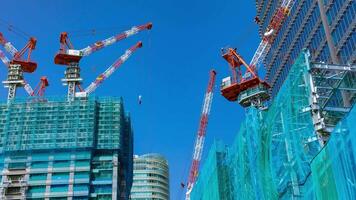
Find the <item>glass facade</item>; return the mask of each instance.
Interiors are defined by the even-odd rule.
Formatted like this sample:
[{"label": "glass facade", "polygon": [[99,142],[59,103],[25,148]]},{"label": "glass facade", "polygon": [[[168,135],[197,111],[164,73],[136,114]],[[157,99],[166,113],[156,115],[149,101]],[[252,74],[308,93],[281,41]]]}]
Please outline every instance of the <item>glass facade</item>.
[{"label": "glass facade", "polygon": [[21,99],[16,99],[9,104],[5,103],[0,104],[0,199],[128,199],[132,183],[132,175],[133,161],[132,157],[133,143],[130,119],[124,112],[122,99],[116,98],[91,98],[84,100],[76,100],[68,103],[65,98],[53,98],[49,97],[44,100],[35,98]]},{"label": "glass facade", "polygon": [[[326,33],[321,18],[321,14],[318,3],[321,2],[324,9],[332,40],[332,48],[338,59],[337,64],[355,63],[356,59],[356,34],[355,30],[356,24],[356,2],[348,0],[297,0],[295,4],[272,45],[270,50],[266,56],[264,61],[264,65],[266,69],[266,78],[272,87],[271,92],[272,97],[275,97],[282,85],[293,63],[303,48],[310,49],[312,56],[312,60],[318,62],[333,63],[326,37]],[[259,28],[260,35],[262,36],[266,29],[276,9],[282,1],[274,0],[268,1],[262,0],[256,0],[257,15],[261,21]]]},{"label": "glass facade", "polygon": [[163,156],[156,154],[146,154],[141,156],[135,156],[134,160],[133,183],[131,191],[131,200],[151,200],[153,199],[158,200],[169,200],[169,169],[167,160]]}]

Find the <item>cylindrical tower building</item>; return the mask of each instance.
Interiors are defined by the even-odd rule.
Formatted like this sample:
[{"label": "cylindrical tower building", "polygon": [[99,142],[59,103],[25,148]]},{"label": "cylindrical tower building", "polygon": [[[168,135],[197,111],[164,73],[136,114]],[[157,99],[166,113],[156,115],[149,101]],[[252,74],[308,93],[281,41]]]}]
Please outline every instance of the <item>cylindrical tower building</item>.
[{"label": "cylindrical tower building", "polygon": [[169,200],[169,169],[167,160],[162,156],[158,154],[147,154],[140,156],[134,156],[134,160],[133,183],[131,191],[131,200],[151,199],[164,200]]}]

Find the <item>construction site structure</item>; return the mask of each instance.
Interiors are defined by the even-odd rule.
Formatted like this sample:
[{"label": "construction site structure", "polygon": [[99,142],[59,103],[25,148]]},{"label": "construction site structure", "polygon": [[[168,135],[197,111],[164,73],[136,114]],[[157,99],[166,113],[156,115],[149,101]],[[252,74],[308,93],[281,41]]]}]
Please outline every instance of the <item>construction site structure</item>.
[{"label": "construction site structure", "polygon": [[[81,81],[79,64],[80,58],[146,29],[151,29],[152,23],[134,27],[123,33],[98,42],[81,50],[74,50],[65,32],[61,34],[61,48],[55,59],[56,64],[67,65],[64,82],[69,84],[68,98],[52,97],[41,98],[49,84],[47,77],[43,76],[37,86],[33,89],[24,79],[23,73],[33,73],[37,67],[36,63],[30,60],[31,53],[37,43],[33,37],[21,51],[17,51],[15,47],[1,35],[0,42],[7,52],[14,57],[11,61],[0,49],[0,58],[8,68],[8,80],[3,83],[10,87],[8,103],[0,103],[0,155],[0,199],[128,199],[132,184],[133,158],[133,136],[130,118],[124,111],[122,98],[94,98],[89,96],[100,84],[114,73],[138,48],[142,47],[142,42],[138,42],[129,49],[105,71],[101,74],[84,90],[80,86]],[[15,98],[16,87],[23,86],[27,92],[32,98]],[[28,55],[26,60],[21,58],[27,50]],[[80,87],[80,92],[75,92],[76,87]]]},{"label": "construction site structure", "polygon": [[58,199],[128,199],[132,183],[133,153],[133,135],[129,116],[124,110],[122,98],[90,98],[69,102],[64,98],[51,97],[47,96],[45,101],[31,101],[27,98],[16,98],[9,104],[5,102],[0,103],[0,161],[0,199]]},{"label": "construction site structure", "polygon": [[[121,64],[126,61],[129,56],[138,48],[142,47],[142,43],[140,42],[126,51],[124,55],[120,57],[120,59],[112,65],[102,74],[85,90],[81,86],[82,79],[80,75],[80,71],[79,62],[83,56],[87,56],[105,47],[106,47],[146,29],[152,29],[152,23],[147,23],[147,24],[132,27],[131,29],[119,34],[97,42],[85,48],[76,51],[70,41],[66,32],[61,33],[60,38],[60,48],[59,52],[55,56],[54,63],[60,65],[66,65],[65,77],[62,81],[64,85],[68,85],[68,100],[71,101],[76,97],[85,97],[94,90],[95,90],[97,86],[115,71],[119,66]],[[80,90],[77,94],[77,87]]]},{"label": "construction site structure", "polygon": [[[202,166],[197,180],[191,193],[191,199],[208,200],[225,199],[353,199],[356,195],[356,173],[355,168],[356,150],[356,64],[340,65],[312,61],[311,54],[308,50],[303,50],[292,66],[278,94],[270,102],[268,110],[262,111],[254,107],[245,108],[246,117],[241,122],[240,127],[231,145],[227,146],[222,142],[216,142],[211,148]],[[342,93],[347,90],[350,94],[351,107],[344,107]]]},{"label": "construction site structure", "polygon": [[[356,3],[353,1],[335,0],[329,1],[317,0],[313,1],[305,0],[295,1],[293,6],[274,40],[262,60],[264,66],[266,70],[265,80],[271,85],[270,93],[272,99],[277,95],[291,67],[301,51],[305,48],[310,50],[311,54],[311,58],[313,62],[323,62],[331,64],[342,65],[352,64],[356,62],[355,35]],[[261,37],[268,31],[269,23],[274,15],[276,9],[280,7],[281,1],[277,0],[269,1],[256,1],[256,11],[257,15],[260,20],[259,27],[259,33]],[[344,98],[345,104],[348,98]]]},{"label": "construction site structure", "polygon": [[[258,69],[269,50],[284,22],[295,2],[294,0],[284,0],[276,10],[260,43],[249,65],[244,61],[240,55],[236,53],[236,49],[228,48],[222,48],[222,57],[229,63],[234,77],[227,77],[223,79],[221,87],[221,92],[224,97],[230,101],[238,101],[238,103],[244,107],[254,106],[262,109],[266,109],[264,102],[269,99],[269,93],[268,91],[270,87],[268,83],[260,79],[258,75]],[[247,69],[244,73],[241,67],[242,65]]]},{"label": "construction site structure", "polygon": [[[0,35],[0,45],[4,47],[6,51],[12,55],[12,59],[7,58],[4,52],[0,51],[0,58],[4,64],[8,67],[8,76],[6,81],[3,81],[4,86],[8,88],[8,101],[9,101],[15,98],[17,89],[19,87],[24,87],[27,93],[32,96],[33,90],[29,84],[24,80],[24,72],[28,73],[32,73],[36,70],[37,66],[36,62],[31,61],[31,54],[33,49],[34,51],[36,44],[37,40],[35,38],[31,37],[25,46],[19,51],[8,41],[5,38],[1,32]],[[27,59],[23,59],[23,55],[27,52]]]},{"label": "construction site structure", "polygon": [[199,126],[195,143],[193,153],[192,161],[189,173],[186,195],[186,200],[190,200],[190,194],[193,188],[199,173],[199,167],[204,147],[204,143],[206,135],[206,131],[212,102],[213,98],[213,89],[214,89],[216,73],[215,70],[211,70],[208,85],[204,99],[202,109],[201,117],[199,122]]}]

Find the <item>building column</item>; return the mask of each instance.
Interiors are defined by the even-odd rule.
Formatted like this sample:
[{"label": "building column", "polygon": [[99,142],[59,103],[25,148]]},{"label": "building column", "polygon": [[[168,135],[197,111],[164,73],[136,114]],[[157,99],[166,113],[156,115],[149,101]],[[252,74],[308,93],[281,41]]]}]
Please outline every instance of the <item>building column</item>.
[{"label": "building column", "polygon": [[69,177],[68,192],[67,196],[68,196],[67,200],[72,200],[74,195],[74,183],[75,167],[75,163],[76,155],[74,154],[72,155],[71,156],[70,164]]},{"label": "building column", "polygon": [[49,200],[49,196],[51,192],[50,190],[51,188],[52,177],[53,169],[53,164],[54,156],[50,155],[49,158],[47,173],[46,186],[44,198],[45,200]]},{"label": "building column", "polygon": [[[317,0],[320,14],[322,23],[324,30],[327,43],[329,51],[331,56],[332,64],[341,64],[340,61],[339,57],[337,55],[336,48],[332,38],[330,27],[328,23],[327,17],[323,1],[325,0]],[[342,91],[341,93],[343,101],[344,107],[351,107],[350,97],[350,93],[345,91]]]},{"label": "building column", "polygon": [[116,200],[117,199],[118,181],[118,155],[117,153],[113,153],[112,162],[113,166],[112,177],[112,200]]}]

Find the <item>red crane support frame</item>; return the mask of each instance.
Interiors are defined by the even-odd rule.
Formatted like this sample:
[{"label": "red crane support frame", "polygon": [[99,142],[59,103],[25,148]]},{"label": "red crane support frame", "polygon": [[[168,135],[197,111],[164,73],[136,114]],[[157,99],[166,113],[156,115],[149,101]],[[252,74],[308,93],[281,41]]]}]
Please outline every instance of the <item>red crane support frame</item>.
[{"label": "red crane support frame", "polygon": [[[236,53],[236,49],[228,48],[229,49],[223,51],[223,53],[222,57],[228,62],[233,74],[233,79],[231,85],[222,89],[221,90],[222,95],[227,99],[230,101],[236,101],[240,93],[250,88],[256,87],[257,86],[261,84],[268,88],[270,87],[268,83],[264,81],[259,78],[256,72],[256,67],[254,66],[249,66],[243,59],[240,55]],[[242,67],[246,68],[244,75],[242,75],[243,73]],[[247,77],[251,75],[252,77],[250,78]]]}]

